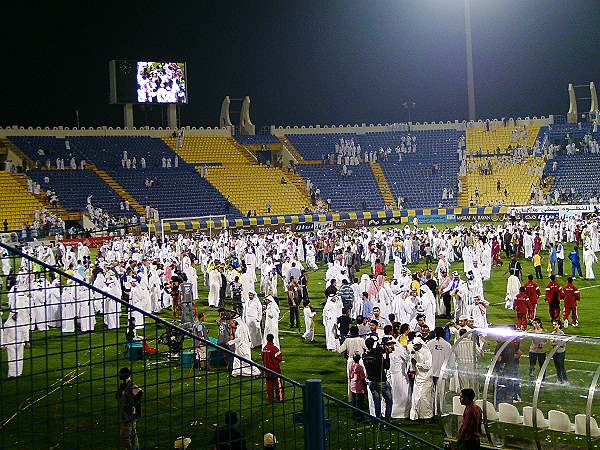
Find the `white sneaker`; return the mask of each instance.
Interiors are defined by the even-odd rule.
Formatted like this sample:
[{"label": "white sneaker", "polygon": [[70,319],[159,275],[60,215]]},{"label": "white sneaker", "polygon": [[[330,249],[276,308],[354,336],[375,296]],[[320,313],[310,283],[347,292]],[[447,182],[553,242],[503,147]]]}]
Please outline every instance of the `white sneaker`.
[{"label": "white sneaker", "polygon": [[564,320],[563,325],[564,328],[568,328],[569,322],[568,324],[568,320]]}]

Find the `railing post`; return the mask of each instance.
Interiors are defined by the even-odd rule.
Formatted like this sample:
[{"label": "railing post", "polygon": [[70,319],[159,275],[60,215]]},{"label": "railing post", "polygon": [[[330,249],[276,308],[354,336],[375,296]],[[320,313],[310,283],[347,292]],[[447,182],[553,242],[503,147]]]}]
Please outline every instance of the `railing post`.
[{"label": "railing post", "polygon": [[325,446],[325,432],[324,405],[321,380],[315,379],[307,379],[305,383],[303,398],[304,434],[304,448],[307,450],[324,450]]}]

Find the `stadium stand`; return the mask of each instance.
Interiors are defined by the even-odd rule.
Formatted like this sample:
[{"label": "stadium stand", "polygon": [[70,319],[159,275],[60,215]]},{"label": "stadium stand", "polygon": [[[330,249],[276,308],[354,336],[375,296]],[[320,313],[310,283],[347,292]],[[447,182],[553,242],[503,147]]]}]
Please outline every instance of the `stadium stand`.
[{"label": "stadium stand", "polygon": [[384,208],[384,201],[370,166],[364,164],[352,167],[353,176],[341,175],[341,166],[326,166],[306,164],[297,166],[300,175],[311,182],[320,189],[321,198],[331,200],[331,209],[340,211],[359,210],[380,209]]},{"label": "stadium stand", "polygon": [[[221,193],[191,167],[180,166],[178,170],[168,169],[149,169],[143,172],[130,170],[110,171],[106,172],[113,178],[142,205],[157,209],[162,217],[185,217],[215,214],[226,214],[232,217],[241,217],[239,211],[229,205]],[[148,179],[156,180],[154,186],[148,188],[144,182]]]},{"label": "stadium stand", "polygon": [[20,229],[24,223],[31,223],[36,210],[41,210],[47,206],[33,194],[29,192],[26,187],[26,178],[24,175],[12,174],[5,172],[0,172],[0,192],[3,192],[0,196],[0,210],[1,212],[0,221],[7,220],[9,229]]},{"label": "stadium stand", "polygon": [[[256,211],[260,214],[280,214],[298,212],[310,207],[310,198],[301,190],[299,186],[291,181],[289,174],[278,168],[247,164],[245,165],[234,165],[212,166],[208,168],[207,180],[223,194],[230,197],[231,201],[240,212]],[[271,210],[267,212],[266,203],[271,202]],[[285,184],[281,182],[283,177]]]},{"label": "stadium stand", "polygon": [[340,139],[350,139],[352,138],[356,140],[358,135],[347,133],[330,133],[326,134],[289,134],[285,136],[301,156],[304,160],[313,161],[322,160],[324,155],[334,152],[336,143],[338,143]]},{"label": "stadium stand", "polygon": [[127,150],[127,157],[132,160],[135,158],[137,170],[141,170],[141,159],[144,158],[146,163],[146,168],[162,168],[162,157],[174,159],[176,155],[161,139],[147,136],[110,136],[86,137],[68,137],[72,147],[88,161],[92,161],[97,167],[107,170],[117,170],[122,169],[123,152]]},{"label": "stadium stand", "polygon": [[515,128],[507,126],[488,131],[477,128],[467,128],[466,133],[466,146],[468,154],[474,154],[480,150],[484,153],[495,153],[498,148],[504,150],[510,146],[521,145],[529,147],[533,147],[538,136],[539,126],[529,126],[525,127],[526,133],[522,133],[518,135],[513,135]]},{"label": "stadium stand", "polygon": [[49,160],[52,166],[56,166],[56,159],[61,158],[65,160],[65,165],[68,165],[71,157],[75,157],[77,161],[87,158],[75,148],[71,146],[71,138],[48,136],[12,136],[8,139],[14,144],[33,162],[37,162],[39,166],[45,165],[46,160]]},{"label": "stadium stand", "polygon": [[[58,175],[52,171],[33,171],[33,177],[42,181],[46,173],[52,179],[50,184],[62,200],[67,202],[70,208],[84,210],[89,192],[88,187],[96,190],[93,200],[93,205],[113,214],[121,213],[120,202],[126,200],[139,215],[143,215],[145,206],[156,208],[162,217],[205,215],[229,211],[232,217],[240,217],[239,212],[227,204],[225,198],[211,185],[196,172],[193,166],[180,159],[178,168],[162,169],[162,158],[170,158],[173,164],[177,154],[161,139],[148,136],[83,136],[60,138],[49,136],[22,137],[18,136],[10,138],[30,159],[45,163],[40,158],[50,157],[52,166],[57,157],[63,157],[67,166],[71,157],[75,157],[78,164],[81,159],[87,160],[89,171],[60,171]],[[136,157],[137,169],[123,169],[122,162],[124,150],[130,160]],[[154,179],[156,184],[152,187],[146,187],[146,180]],[[73,181],[86,188],[76,191],[76,186],[69,185]],[[51,155],[39,157],[38,151],[41,148]],[[186,205],[181,202],[181,198],[188,198],[190,202]],[[145,159],[146,169],[141,168],[141,158]],[[232,146],[238,154],[242,154],[237,147]],[[66,149],[67,139],[70,148]],[[88,175],[90,180],[84,180]]]},{"label": "stadium stand", "polygon": [[[544,167],[544,159],[540,157],[528,157],[519,162],[514,162],[508,157],[492,157],[488,158],[471,158],[470,164],[474,164],[474,170],[469,172],[463,180],[463,195],[459,206],[469,206],[472,199],[476,205],[485,206],[497,203],[505,205],[519,205],[531,203],[531,185],[539,186],[541,178],[533,168]],[[487,161],[491,162],[492,171],[490,175],[482,174],[480,168]],[[479,190],[479,197],[477,201],[476,190]],[[501,184],[498,190],[498,180]]]},{"label": "stadium stand", "polygon": [[230,137],[220,136],[185,136],[182,147],[176,149],[176,139],[172,137],[164,138],[164,142],[174,150],[187,162],[191,164],[216,163],[245,164],[255,162],[255,160],[251,153],[240,144]]},{"label": "stadium stand", "polygon": [[[391,188],[394,198],[403,197],[405,201],[404,207],[448,207],[457,205],[457,175],[459,167],[459,162],[457,152],[457,142],[463,133],[452,130],[414,132],[409,134],[416,136],[417,152],[402,154],[402,161],[394,154],[386,161],[379,162]],[[395,148],[398,144],[398,138],[403,133],[368,133],[370,140],[368,144],[375,148],[384,147]],[[454,198],[442,199],[444,189],[448,192],[453,189]],[[370,135],[389,135],[387,136],[372,136]],[[432,168],[436,164],[435,170]]]},{"label": "stadium stand", "polygon": [[[577,152],[568,156],[565,152],[559,152],[554,160],[549,160],[544,168],[544,174],[554,179],[554,184],[551,190],[558,190],[562,198],[571,201],[579,201],[587,203],[590,198],[600,197],[600,180],[598,177],[598,167],[600,167],[600,154]],[[552,170],[553,162],[556,161],[556,171]]]},{"label": "stadium stand", "polygon": [[[309,161],[322,160],[323,156],[335,151],[336,144],[342,139],[351,139],[360,146],[362,152],[376,152],[380,149],[391,149],[393,153],[385,159],[378,158],[377,166],[371,167],[380,188],[380,195],[385,196],[385,204],[395,204],[398,197],[404,197],[407,207],[448,206],[456,206],[456,198],[442,200],[443,189],[457,191],[457,176],[459,164],[456,148],[458,140],[464,133],[453,130],[433,130],[429,131],[405,132],[373,132],[361,134],[343,133],[313,134],[291,134],[286,136],[304,159]],[[394,151],[408,136],[416,136],[417,153],[403,153],[401,162]],[[303,168],[301,174],[313,174],[319,171]],[[343,196],[347,193],[331,191],[332,196]],[[379,166],[386,182],[376,176],[380,174]],[[356,178],[361,177],[353,165]],[[437,164],[436,171],[432,173],[433,164]],[[315,185],[321,187],[319,183],[311,178]],[[363,169],[360,173],[369,173]],[[370,178],[364,181],[370,183]]]},{"label": "stadium stand", "polygon": [[245,145],[268,144],[281,144],[277,137],[271,134],[258,134],[256,135],[236,135],[235,138],[240,144]]},{"label": "stadium stand", "polygon": [[[114,216],[125,215],[129,215],[130,212],[120,210],[120,203],[124,200],[92,170],[33,170],[28,172],[29,177],[41,185],[42,190],[50,189],[56,192],[63,208],[68,211],[84,211],[86,208],[88,195],[92,195],[92,204],[96,207],[100,207],[106,212]],[[49,180],[48,184],[43,180],[47,177]]]}]

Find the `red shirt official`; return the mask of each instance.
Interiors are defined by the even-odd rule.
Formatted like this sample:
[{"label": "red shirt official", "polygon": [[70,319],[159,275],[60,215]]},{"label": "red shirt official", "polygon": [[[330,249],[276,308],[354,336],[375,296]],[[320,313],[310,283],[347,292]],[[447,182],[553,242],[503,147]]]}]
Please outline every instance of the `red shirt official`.
[{"label": "red shirt official", "polygon": [[528,308],[527,304],[529,299],[528,298],[527,294],[524,292],[520,292],[516,297],[513,303],[513,307],[517,312],[519,314],[525,314],[528,312]]},{"label": "red shirt official", "polygon": [[579,289],[575,287],[572,283],[568,283],[561,289],[561,298],[563,298],[565,307],[577,307],[577,302],[580,298],[580,293]]},{"label": "red shirt official", "polygon": [[535,281],[531,280],[527,280],[529,281],[524,285],[526,293],[529,299],[529,303],[532,304],[537,304],[539,298],[541,294],[541,292],[540,288]]}]

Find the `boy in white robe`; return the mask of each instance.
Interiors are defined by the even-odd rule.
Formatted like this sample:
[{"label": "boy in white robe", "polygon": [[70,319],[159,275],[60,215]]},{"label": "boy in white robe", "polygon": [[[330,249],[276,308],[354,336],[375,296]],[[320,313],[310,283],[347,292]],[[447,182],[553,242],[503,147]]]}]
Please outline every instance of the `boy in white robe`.
[{"label": "boy in white robe", "polygon": [[302,339],[306,342],[312,342],[314,339],[314,321],[313,319],[316,314],[316,312],[312,310],[309,299],[305,299],[303,303],[303,313],[305,325],[305,332],[302,336]]}]

